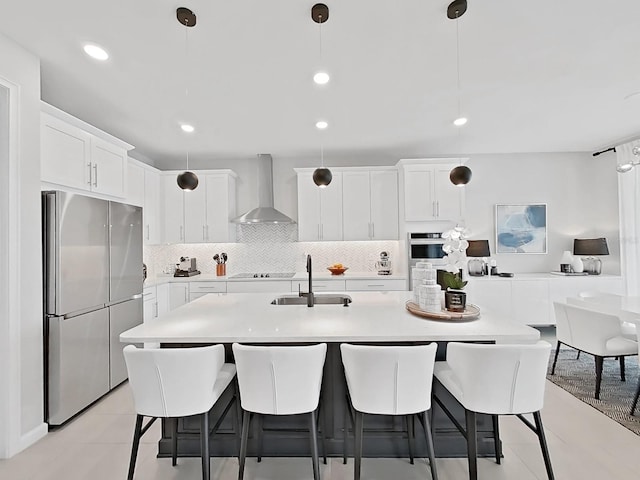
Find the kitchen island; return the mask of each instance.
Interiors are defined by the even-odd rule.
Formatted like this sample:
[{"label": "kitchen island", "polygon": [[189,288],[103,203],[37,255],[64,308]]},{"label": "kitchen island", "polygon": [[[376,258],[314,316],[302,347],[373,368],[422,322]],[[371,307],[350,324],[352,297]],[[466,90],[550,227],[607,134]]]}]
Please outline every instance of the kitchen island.
[{"label": "kitchen island", "polygon": [[[230,345],[234,342],[261,344],[298,344],[326,342],[328,347],[322,386],[321,414],[324,418],[323,435],[328,455],[341,456],[343,451],[343,426],[353,429],[346,413],[346,385],[339,352],[339,343],[346,342],[374,344],[414,344],[439,342],[438,359],[444,359],[447,341],[502,343],[530,343],[539,340],[539,331],[484,312],[479,319],[468,321],[434,321],[415,316],[406,310],[405,303],[412,298],[412,292],[347,292],[352,301],[349,306],[337,305],[272,305],[271,301],[280,295],[270,293],[207,295],[156,319],[122,333],[119,339],[126,343],[158,342],[164,347],[221,343],[227,347],[228,361],[232,361]],[[263,456],[286,456],[309,455],[305,419],[293,417],[265,418],[264,429],[273,435],[264,445]],[[395,457],[408,455],[407,442],[399,433],[402,429],[402,421],[393,417],[369,416],[365,419],[365,429],[375,429],[375,435],[365,435],[363,454],[367,456]],[[435,448],[437,456],[466,456],[465,440],[437,408],[433,422],[435,429]],[[199,423],[197,419],[185,418],[179,423],[178,455],[199,455]],[[228,417],[221,425],[221,433],[211,437],[211,453],[215,456],[237,456],[234,422]],[[493,443],[490,418],[481,418],[478,425],[480,453],[486,455],[492,454]],[[163,435],[159,445],[159,456],[170,455],[169,429],[163,425]],[[252,424],[248,455],[256,455],[258,450],[257,426]],[[416,454],[426,456],[423,438],[419,433],[416,437]],[[437,390],[437,395],[449,403],[453,402],[446,391]],[[211,413],[214,424],[221,412],[214,409]],[[347,446],[349,453],[353,449],[351,436]],[[463,416],[459,408],[451,405],[453,411]]]}]

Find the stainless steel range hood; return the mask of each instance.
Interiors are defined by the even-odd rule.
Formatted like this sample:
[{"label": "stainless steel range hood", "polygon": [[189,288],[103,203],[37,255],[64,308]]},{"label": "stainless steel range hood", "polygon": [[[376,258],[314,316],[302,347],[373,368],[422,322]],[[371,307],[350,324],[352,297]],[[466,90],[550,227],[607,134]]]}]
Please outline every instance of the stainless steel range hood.
[{"label": "stainless steel range hood", "polygon": [[273,169],[272,164],[273,162],[271,154],[258,154],[258,161],[257,175],[258,185],[258,207],[253,209],[238,217],[232,220],[234,223],[245,224],[268,224],[283,223],[290,224],[296,222],[273,207]]}]

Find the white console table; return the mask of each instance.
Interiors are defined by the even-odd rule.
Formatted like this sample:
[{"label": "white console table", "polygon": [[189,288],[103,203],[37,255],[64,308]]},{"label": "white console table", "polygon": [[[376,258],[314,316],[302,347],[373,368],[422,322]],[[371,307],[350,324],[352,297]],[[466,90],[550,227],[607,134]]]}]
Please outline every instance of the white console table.
[{"label": "white console table", "polygon": [[479,306],[482,312],[489,312],[497,314],[501,317],[511,318],[515,323],[530,325],[552,325],[556,324],[553,306],[553,301],[559,301],[566,302],[566,297],[575,296],[584,291],[596,291],[619,294],[623,294],[623,282],[621,276],[608,275],[564,276],[541,273],[517,273],[512,277],[485,276],[481,277],[469,277],[469,282],[465,289],[467,293],[467,302]]}]

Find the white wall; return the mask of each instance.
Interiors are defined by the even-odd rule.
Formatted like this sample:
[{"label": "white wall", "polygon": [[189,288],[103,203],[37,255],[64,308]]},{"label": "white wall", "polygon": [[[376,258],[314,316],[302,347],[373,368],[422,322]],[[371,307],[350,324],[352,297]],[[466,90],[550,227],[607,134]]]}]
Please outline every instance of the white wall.
[{"label": "white wall", "polygon": [[[595,157],[587,153],[544,153],[531,154],[471,155],[467,164],[473,172],[472,180],[466,187],[466,222],[475,239],[489,239],[493,259],[497,260],[499,271],[524,272],[546,272],[559,269],[559,261],[564,250],[573,250],[573,238],[607,237],[610,255],[602,258],[603,264],[603,273],[620,274],[618,190],[614,156]],[[547,254],[495,254],[495,204],[520,204],[525,203],[547,203]]]},{"label": "white wall", "polygon": [[8,457],[20,451],[46,434],[47,427],[43,420],[43,386],[41,252],[39,122],[40,100],[40,75],[38,59],[4,36],[0,35],[0,85],[9,90],[9,154],[0,167],[9,187],[2,197],[0,221],[0,231],[4,233],[0,253],[5,255],[0,261],[3,266],[2,280],[0,284],[0,302],[4,307],[0,320],[0,457]]}]

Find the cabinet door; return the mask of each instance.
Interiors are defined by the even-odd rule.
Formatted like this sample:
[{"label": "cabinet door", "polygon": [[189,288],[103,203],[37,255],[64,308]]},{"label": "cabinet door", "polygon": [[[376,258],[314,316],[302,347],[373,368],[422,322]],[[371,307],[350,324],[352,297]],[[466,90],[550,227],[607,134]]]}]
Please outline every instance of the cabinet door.
[{"label": "cabinet door", "polygon": [[334,172],[332,181],[327,187],[321,188],[317,187],[320,191],[320,216],[321,220],[320,225],[320,240],[329,241],[343,240],[343,221],[342,208],[343,204],[342,185],[342,173]]},{"label": "cabinet door", "polygon": [[41,177],[42,181],[63,185],[84,190],[90,190],[90,143],[91,135],[52,116],[41,113]]},{"label": "cabinet door", "polygon": [[144,175],[144,196],[143,219],[144,224],[143,235],[145,244],[149,245],[160,244],[160,174],[154,171],[145,170]]},{"label": "cabinet door", "polygon": [[125,202],[132,205],[141,206],[144,208],[145,194],[145,169],[139,165],[129,162],[127,168],[127,190],[125,198]]},{"label": "cabinet door", "polygon": [[206,216],[206,183],[204,178],[199,178],[199,187],[192,191],[184,190],[184,241],[187,243],[202,243],[206,241],[206,228],[205,224]]},{"label": "cabinet door", "polygon": [[157,286],[157,294],[156,298],[157,306],[157,317],[169,311],[170,309],[170,284],[162,284]]},{"label": "cabinet door", "polygon": [[529,325],[548,325],[552,323],[550,319],[549,294],[549,282],[546,280],[519,280],[512,282],[512,308],[514,319],[517,323]]},{"label": "cabinet door", "polygon": [[371,199],[370,176],[369,171],[346,171],[342,173],[343,189],[343,234],[344,240],[368,240],[372,238],[371,219]]},{"label": "cabinet door", "polygon": [[474,277],[470,279],[466,288],[467,294],[467,303],[473,304],[478,306],[483,314],[485,313],[493,315],[497,318],[502,320],[511,321],[515,320],[512,308],[512,283],[516,283],[509,279],[482,277]]},{"label": "cabinet door", "polygon": [[464,187],[452,184],[449,177],[450,172],[456,165],[435,166],[434,173],[435,209],[436,217],[440,220],[447,220],[456,221],[462,217],[462,197],[464,193]]},{"label": "cabinet door", "polygon": [[91,161],[92,165],[91,180],[91,190],[94,192],[119,197],[125,197],[126,168],[128,158],[126,149],[114,145],[96,137],[91,137]]},{"label": "cabinet door", "polygon": [[312,173],[303,172],[298,174],[297,178],[298,196],[298,241],[316,241],[320,240],[320,188],[315,185],[312,178]]},{"label": "cabinet door", "polygon": [[434,179],[433,168],[428,165],[405,165],[404,170],[405,204],[405,221],[425,221],[436,219],[435,202],[433,188]]},{"label": "cabinet door", "polygon": [[[398,207],[398,176],[396,170],[382,170],[378,171],[372,170],[370,174],[371,238],[375,240],[397,240],[399,235],[398,230],[398,220],[399,216]],[[345,230],[345,240],[347,239]]]},{"label": "cabinet door", "polygon": [[184,192],[178,187],[176,177],[174,174],[161,175],[162,204],[164,215],[163,241],[167,243],[184,243]]},{"label": "cabinet door", "polygon": [[189,286],[186,282],[184,283],[174,283],[170,284],[170,292],[169,305],[171,311],[189,302]]},{"label": "cabinet door", "polygon": [[231,241],[234,236],[231,230],[235,230],[235,226],[230,223],[231,217],[235,216],[235,201],[230,205],[230,180],[228,174],[221,174],[217,175],[208,175],[204,178],[206,186],[206,210],[205,233],[206,241],[211,242],[220,242],[222,243]]}]

